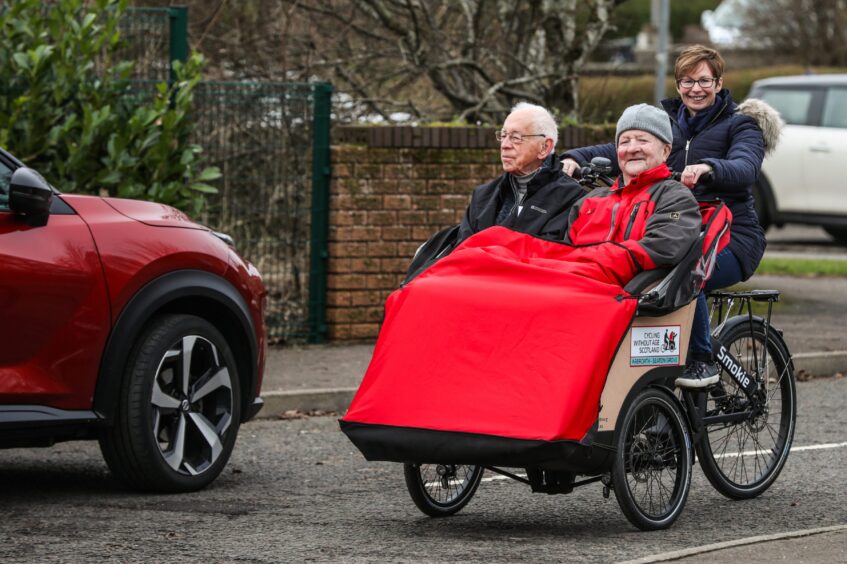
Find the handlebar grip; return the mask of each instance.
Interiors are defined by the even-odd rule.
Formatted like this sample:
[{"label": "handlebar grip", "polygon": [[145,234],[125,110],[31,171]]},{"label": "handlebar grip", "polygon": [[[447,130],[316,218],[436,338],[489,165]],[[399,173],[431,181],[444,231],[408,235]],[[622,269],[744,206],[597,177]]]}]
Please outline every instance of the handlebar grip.
[{"label": "handlebar grip", "polygon": [[587,165],[583,165],[578,167],[573,171],[572,176],[575,180],[580,180],[587,177],[591,175],[592,171],[591,167]]},{"label": "handlebar grip", "polygon": [[[713,171],[709,171],[701,175],[698,180],[697,184],[705,184],[711,182],[713,179]],[[682,173],[674,171],[671,175],[671,178],[676,181],[681,181],[681,177]]]}]

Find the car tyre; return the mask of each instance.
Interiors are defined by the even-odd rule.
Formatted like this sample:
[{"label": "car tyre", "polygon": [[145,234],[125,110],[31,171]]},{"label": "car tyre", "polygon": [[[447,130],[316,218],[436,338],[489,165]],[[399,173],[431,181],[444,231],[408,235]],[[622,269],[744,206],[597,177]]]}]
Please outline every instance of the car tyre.
[{"label": "car tyre", "polygon": [[824,230],[834,239],[836,243],[843,245],[847,244],[847,228],[839,227],[825,227]]},{"label": "car tyre", "polygon": [[110,469],[116,477],[134,489],[163,492],[183,492],[199,490],[212,482],[226,465],[234,446],[240,421],[240,392],[237,368],[231,349],[222,334],[208,321],[194,315],[170,314],[156,317],[147,326],[130,352],[123,375],[114,423],[100,439],[101,450]]}]

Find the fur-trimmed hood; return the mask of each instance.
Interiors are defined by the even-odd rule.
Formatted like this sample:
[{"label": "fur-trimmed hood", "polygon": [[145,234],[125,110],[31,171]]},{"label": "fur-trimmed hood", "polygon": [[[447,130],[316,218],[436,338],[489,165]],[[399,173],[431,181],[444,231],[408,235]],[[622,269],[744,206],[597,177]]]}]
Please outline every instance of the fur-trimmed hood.
[{"label": "fur-trimmed hood", "polygon": [[762,130],[766,155],[770,154],[776,146],[785,124],[777,111],[771,106],[763,100],[754,98],[749,98],[737,106],[736,113],[753,118]]}]

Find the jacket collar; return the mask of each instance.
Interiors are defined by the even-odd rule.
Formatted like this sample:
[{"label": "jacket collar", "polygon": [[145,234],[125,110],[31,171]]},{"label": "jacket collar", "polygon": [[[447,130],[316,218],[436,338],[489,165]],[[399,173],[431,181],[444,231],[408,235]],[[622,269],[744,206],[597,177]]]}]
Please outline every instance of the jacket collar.
[{"label": "jacket collar", "polygon": [[611,188],[612,191],[621,191],[626,190],[628,191],[639,190],[650,187],[657,182],[671,177],[671,171],[664,162],[654,168],[641,172],[626,185],[621,188],[623,180],[623,175],[619,176]]},{"label": "jacket collar", "polygon": [[[682,105],[682,100],[679,96],[662,100],[661,105],[669,115],[674,122],[676,122],[679,110]],[[723,88],[717,97],[715,104],[718,105],[725,104],[730,111],[724,113],[729,114],[734,113],[737,107],[736,103],[733,101],[730,90],[726,88]]]},{"label": "jacket collar", "polygon": [[[553,180],[562,170],[562,165],[554,150],[544,161],[535,175],[529,182],[527,186],[527,195],[534,193],[539,187],[547,184]],[[511,190],[513,174],[505,173],[502,177],[501,190]]]}]

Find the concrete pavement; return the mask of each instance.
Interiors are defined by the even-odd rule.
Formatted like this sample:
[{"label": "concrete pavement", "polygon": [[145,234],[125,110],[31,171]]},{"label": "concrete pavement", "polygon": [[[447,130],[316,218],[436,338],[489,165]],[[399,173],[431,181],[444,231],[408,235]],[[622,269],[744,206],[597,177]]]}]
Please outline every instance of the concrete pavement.
[{"label": "concrete pavement", "polygon": [[649,556],[623,562],[618,564],[642,564],[673,561],[680,562],[709,562],[713,564],[745,562],[774,562],[782,560],[788,560],[800,563],[844,562],[847,555],[847,524],[834,526],[783,532],[737,539],[732,541],[692,547],[686,549]]}]

